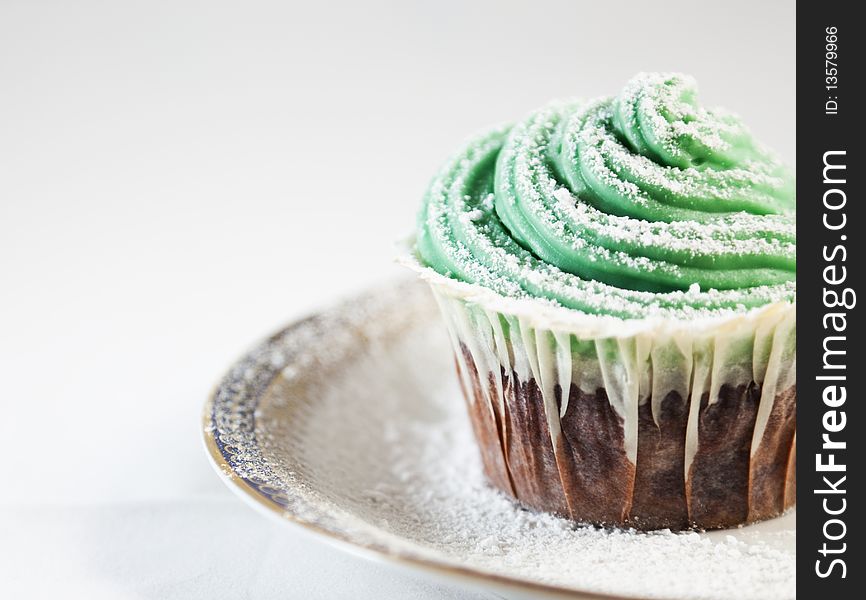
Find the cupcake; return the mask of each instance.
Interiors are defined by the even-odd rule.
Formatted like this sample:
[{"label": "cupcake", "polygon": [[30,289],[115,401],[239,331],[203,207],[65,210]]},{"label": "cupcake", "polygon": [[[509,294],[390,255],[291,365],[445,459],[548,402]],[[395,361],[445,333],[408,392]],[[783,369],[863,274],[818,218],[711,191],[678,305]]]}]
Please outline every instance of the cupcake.
[{"label": "cupcake", "polygon": [[636,75],[614,98],[554,102],[511,126],[496,128],[469,141],[437,174],[427,192],[405,262],[430,284],[449,331],[459,378],[489,482],[526,506],[586,523],[644,529],[705,529],[730,527],[774,517],[793,505],[795,484],[795,200],[792,174],[731,113],[699,105],[694,80],[681,74]]}]

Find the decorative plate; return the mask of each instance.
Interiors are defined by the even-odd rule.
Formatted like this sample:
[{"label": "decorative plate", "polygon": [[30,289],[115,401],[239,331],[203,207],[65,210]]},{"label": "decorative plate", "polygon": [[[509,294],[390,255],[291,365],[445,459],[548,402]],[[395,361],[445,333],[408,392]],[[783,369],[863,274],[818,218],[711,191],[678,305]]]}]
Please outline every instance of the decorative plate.
[{"label": "decorative plate", "polygon": [[435,304],[425,287],[412,281],[377,289],[288,326],[253,348],[229,370],[204,408],[204,438],[209,454],[227,484],[253,506],[285,523],[300,526],[345,549],[516,598],[789,599],[795,596],[794,514],[744,528],[706,533],[636,532],[575,525],[563,519],[526,510],[486,485],[457,383],[444,326],[439,321]]}]

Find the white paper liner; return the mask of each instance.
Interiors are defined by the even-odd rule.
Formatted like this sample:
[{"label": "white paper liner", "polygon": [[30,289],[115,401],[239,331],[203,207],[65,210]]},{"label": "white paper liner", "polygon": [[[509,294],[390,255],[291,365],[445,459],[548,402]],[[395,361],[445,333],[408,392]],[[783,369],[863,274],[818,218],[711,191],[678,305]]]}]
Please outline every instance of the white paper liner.
[{"label": "white paper liner", "polygon": [[[428,281],[447,325],[465,391],[474,389],[469,375],[475,370],[485,379],[493,376],[496,385],[480,387],[490,413],[506,413],[501,375],[514,372],[521,382],[534,380],[540,389],[552,446],[555,450],[568,407],[569,393],[562,393],[559,407],[554,389],[570,390],[572,385],[588,393],[604,387],[609,404],[622,420],[625,454],[633,466],[637,463],[639,407],[649,401],[654,421],[659,424],[660,404],[670,392],[676,392],[689,403],[685,445],[684,480],[688,480],[691,465],[700,445],[699,418],[703,396],[710,406],[718,401],[720,388],[759,384],[761,392],[752,434],[751,457],[759,452],[776,397],[795,385],[796,346],[795,305],[787,302],[772,304],[746,312],[692,322],[672,319],[622,320],[610,317],[588,315],[538,302],[533,315],[532,301],[505,299],[479,286],[455,281],[422,266],[412,256],[400,260]],[[463,348],[467,349],[473,365],[468,364]]]},{"label": "white paper liner", "polygon": [[[462,360],[460,341],[469,349],[477,366],[497,376],[500,365],[525,381],[532,378],[539,382],[546,399],[551,396],[554,382],[568,390],[571,383],[584,390],[606,389],[610,403],[625,423],[627,456],[635,462],[637,407],[652,398],[655,404],[673,390],[697,405],[706,391],[712,405],[722,385],[761,384],[762,395],[753,436],[752,455],[757,451],[776,394],[793,386],[796,379],[795,304],[786,302],[774,303],[751,311],[696,321],[666,319],[624,320],[606,316],[596,316],[539,304],[534,307],[539,314],[530,314],[532,301],[505,299],[479,286],[453,280],[420,265],[412,255],[400,258],[400,262],[418,272],[430,285],[444,316],[458,360]],[[688,470],[697,442],[695,427],[689,425],[686,464]],[[564,398],[559,414],[565,415],[568,398]],[[659,406],[653,406],[653,416],[657,415]]]}]

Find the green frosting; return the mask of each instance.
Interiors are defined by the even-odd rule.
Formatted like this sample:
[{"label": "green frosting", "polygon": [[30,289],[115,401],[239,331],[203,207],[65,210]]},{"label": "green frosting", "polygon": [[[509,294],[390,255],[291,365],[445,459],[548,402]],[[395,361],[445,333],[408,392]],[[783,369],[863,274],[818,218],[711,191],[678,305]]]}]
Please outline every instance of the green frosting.
[{"label": "green frosting", "polygon": [[617,97],[587,102],[557,102],[533,113],[514,126],[497,129],[471,140],[435,177],[425,197],[418,224],[417,253],[422,262],[444,276],[483,286],[505,297],[535,298],[588,313],[639,319],[654,315],[693,318],[752,308],[776,301],[793,301],[795,272],[794,184],[791,173],[755,141],[736,116],[699,106],[693,79],[679,74],[641,74],[631,80]]}]

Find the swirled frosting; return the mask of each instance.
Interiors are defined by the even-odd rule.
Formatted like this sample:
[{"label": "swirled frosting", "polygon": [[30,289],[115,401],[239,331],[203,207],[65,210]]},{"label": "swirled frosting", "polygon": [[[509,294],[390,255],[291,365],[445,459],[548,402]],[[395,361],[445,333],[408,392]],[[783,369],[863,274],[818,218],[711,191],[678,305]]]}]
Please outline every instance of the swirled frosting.
[{"label": "swirled frosting", "polygon": [[555,102],[512,126],[499,128],[472,139],[438,173],[427,192],[419,218],[416,249],[420,261],[445,276],[484,287],[508,298],[535,298],[583,312],[630,318],[657,316],[692,318],[745,310],[777,301],[793,301],[795,272],[794,188],[791,173],[757,142],[735,116],[698,105],[695,80],[681,74],[641,74],[630,80],[618,96],[590,101]]}]

